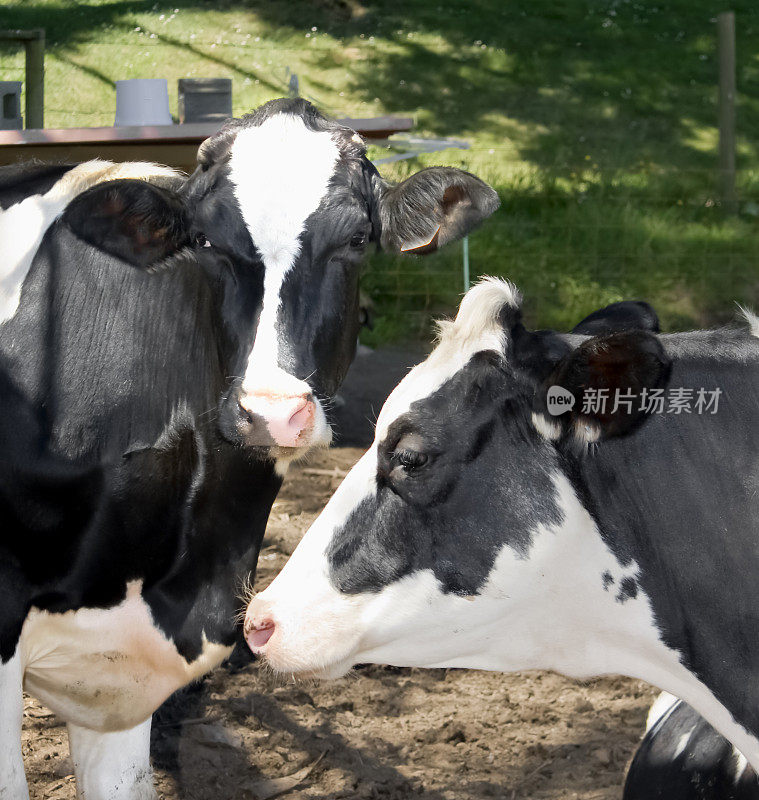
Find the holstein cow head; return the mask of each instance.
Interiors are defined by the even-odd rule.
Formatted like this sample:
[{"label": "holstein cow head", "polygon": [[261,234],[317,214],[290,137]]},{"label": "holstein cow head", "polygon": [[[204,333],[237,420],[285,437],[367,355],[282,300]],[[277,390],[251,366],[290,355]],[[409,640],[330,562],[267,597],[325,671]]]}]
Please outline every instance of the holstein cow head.
[{"label": "holstein cow head", "polygon": [[[595,613],[586,596],[573,585],[583,572],[598,576],[598,609],[617,613],[613,596],[603,590],[601,576],[607,569],[619,576],[621,568],[599,538],[586,534],[594,525],[561,470],[566,455],[603,438],[623,435],[645,422],[642,412],[584,413],[580,404],[560,416],[546,413],[546,388],[556,382],[577,398],[585,388],[658,387],[667,377],[668,361],[656,336],[638,329],[596,338],[525,329],[520,320],[520,296],[510,284],[488,279],[466,294],[455,322],[442,323],[438,347],[397,386],[380,413],[373,446],[353,468],[273,583],[249,603],[245,625],[248,644],[278,670],[336,676],[360,661],[420,666],[462,666],[505,670],[552,666],[571,672],[578,641],[578,624],[562,623]],[[555,652],[565,653],[567,661],[556,663]]]},{"label": "holstein cow head", "polygon": [[497,193],[473,175],[454,168],[426,168],[398,185],[385,183],[369,160],[360,135],[324,117],[305,100],[273,100],[247,116],[231,120],[200,147],[196,171],[176,194],[144,183],[124,182],[103,185],[80,197],[67,212],[68,221],[83,237],[145,269],[159,269],[173,259],[179,269],[182,255],[189,252],[205,270],[219,278],[223,323],[231,349],[226,362],[229,379],[220,408],[220,429],[225,438],[242,446],[271,448],[285,459],[311,446],[328,443],[331,435],[321,401],[334,395],[352,360],[359,325],[358,298],[359,267],[369,243],[376,242],[389,252],[426,253],[464,235],[499,207]]}]

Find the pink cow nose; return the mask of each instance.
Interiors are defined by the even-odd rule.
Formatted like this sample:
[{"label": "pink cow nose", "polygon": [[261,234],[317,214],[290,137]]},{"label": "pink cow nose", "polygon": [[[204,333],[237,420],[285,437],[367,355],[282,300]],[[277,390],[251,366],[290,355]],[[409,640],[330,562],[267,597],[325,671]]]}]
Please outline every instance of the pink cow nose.
[{"label": "pink cow nose", "polygon": [[244,413],[262,418],[274,443],[283,447],[296,447],[303,443],[304,435],[311,431],[314,425],[316,407],[311,394],[305,393],[294,395],[274,394],[263,390],[244,393],[240,396],[238,403]]},{"label": "pink cow nose", "polygon": [[258,651],[266,645],[274,633],[276,628],[270,609],[265,602],[254,599],[250,604],[247,611],[244,626],[244,634],[246,641],[253,652]]}]

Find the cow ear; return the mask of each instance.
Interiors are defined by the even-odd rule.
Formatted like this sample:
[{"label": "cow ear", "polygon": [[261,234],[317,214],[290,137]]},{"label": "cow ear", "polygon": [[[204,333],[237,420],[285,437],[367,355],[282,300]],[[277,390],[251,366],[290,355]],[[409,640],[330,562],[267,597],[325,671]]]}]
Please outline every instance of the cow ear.
[{"label": "cow ear", "polygon": [[577,442],[585,443],[630,433],[643,423],[650,412],[653,393],[662,390],[669,377],[671,362],[657,336],[645,331],[629,331],[588,339],[557,363],[536,394],[536,415],[538,427],[552,438],[570,436]]},{"label": "cow ear", "polygon": [[243,126],[243,120],[236,118],[228,118],[214,135],[204,140],[199,147],[197,155],[197,162],[201,170],[205,171],[215,164],[219,164],[229,158],[232,146],[240,130]]},{"label": "cow ear", "polygon": [[620,301],[609,305],[592,313],[586,317],[572,329],[572,333],[593,336],[604,335],[627,330],[645,330],[655,333],[660,332],[660,325],[658,316],[652,306],[644,301]]},{"label": "cow ear", "polygon": [[472,174],[454,168],[434,167],[420,171],[398,185],[386,188],[380,197],[381,245],[383,250],[396,253],[427,254],[450,242],[463,237],[490,215],[501,205],[498,195],[490,186]]},{"label": "cow ear", "polygon": [[76,197],[65,210],[62,220],[76,236],[89,244],[134,266],[147,269],[156,266],[190,243],[190,229],[187,212],[181,199],[170,190],[139,180],[117,180],[99,184]]}]

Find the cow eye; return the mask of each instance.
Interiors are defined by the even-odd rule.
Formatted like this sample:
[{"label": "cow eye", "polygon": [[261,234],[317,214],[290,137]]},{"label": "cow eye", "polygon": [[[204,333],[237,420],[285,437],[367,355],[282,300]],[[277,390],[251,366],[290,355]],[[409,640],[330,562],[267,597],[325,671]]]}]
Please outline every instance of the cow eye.
[{"label": "cow eye", "polygon": [[361,248],[365,246],[367,242],[367,236],[366,232],[362,231],[360,232],[354,233],[350,241],[351,248],[357,249]]},{"label": "cow eye", "polygon": [[407,472],[411,472],[420,468],[427,464],[429,460],[428,454],[424,452],[424,444],[420,435],[413,433],[403,435],[397,443],[392,454],[392,460],[395,465],[400,467]]},{"label": "cow eye", "polygon": [[426,464],[428,460],[428,456],[424,453],[417,451],[404,449],[395,451],[394,456],[396,462],[406,470],[409,471],[420,468]]},{"label": "cow eye", "polygon": [[195,243],[197,247],[210,247],[211,244],[203,233],[198,233],[195,238]]}]

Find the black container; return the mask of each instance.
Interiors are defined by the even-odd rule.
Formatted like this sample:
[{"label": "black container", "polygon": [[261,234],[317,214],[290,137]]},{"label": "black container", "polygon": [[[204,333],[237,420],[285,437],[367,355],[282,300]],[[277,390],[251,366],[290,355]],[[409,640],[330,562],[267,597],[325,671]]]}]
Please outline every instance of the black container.
[{"label": "black container", "polygon": [[232,116],[232,80],[227,78],[204,78],[199,79],[178,79],[178,111],[180,123],[203,122],[221,122]]}]

